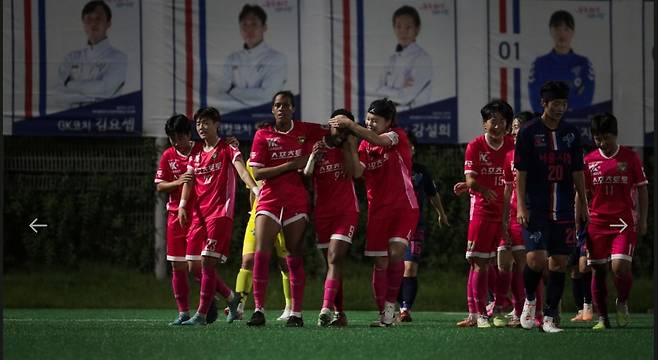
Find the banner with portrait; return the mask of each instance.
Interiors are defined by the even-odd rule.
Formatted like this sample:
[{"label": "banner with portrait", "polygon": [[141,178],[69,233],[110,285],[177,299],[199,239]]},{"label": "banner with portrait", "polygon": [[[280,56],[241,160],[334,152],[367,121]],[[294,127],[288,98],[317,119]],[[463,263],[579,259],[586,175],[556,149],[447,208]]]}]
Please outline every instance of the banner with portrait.
[{"label": "banner with portrait", "polygon": [[566,82],[570,88],[568,110],[564,118],[579,127],[585,140],[590,141],[589,116],[598,112],[612,112],[611,7],[610,1],[591,1],[489,0],[489,98],[500,98],[509,102],[516,112],[529,110],[541,114],[540,89],[545,81],[558,80]]},{"label": "banner with portrait", "polygon": [[3,17],[5,21],[3,32],[3,105],[3,129],[5,134],[24,135],[121,136],[140,136],[142,129],[142,93],[141,0],[108,0],[104,2],[77,0],[46,1],[42,0],[3,1]]},{"label": "banner with portrait", "polygon": [[295,114],[299,118],[300,113],[299,18],[299,5],[297,0],[225,1],[187,0],[174,0],[171,5],[171,36],[172,78],[171,101],[174,106],[174,112],[187,114],[190,118],[199,106],[215,106],[222,115],[221,134],[229,136],[235,136],[240,139],[251,139],[255,131],[255,124],[272,120],[271,103],[273,94],[280,90],[291,90],[295,96],[297,110]]},{"label": "banner with portrait", "polygon": [[396,103],[398,124],[414,135],[420,143],[453,143],[457,141],[457,95],[456,6],[453,0],[435,1],[407,1],[345,0],[332,2],[331,11],[332,76],[331,87],[332,108],[345,107],[355,113],[359,119],[364,119],[369,103],[376,99],[387,98]]}]

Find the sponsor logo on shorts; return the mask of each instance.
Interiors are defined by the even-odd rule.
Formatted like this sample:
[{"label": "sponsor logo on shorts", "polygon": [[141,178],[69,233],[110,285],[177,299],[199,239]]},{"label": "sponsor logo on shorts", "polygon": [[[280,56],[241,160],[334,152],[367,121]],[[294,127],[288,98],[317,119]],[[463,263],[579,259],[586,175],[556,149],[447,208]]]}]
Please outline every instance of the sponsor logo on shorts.
[{"label": "sponsor logo on shorts", "polygon": [[539,231],[535,232],[534,232],[529,235],[529,239],[535,243],[539,243],[540,242],[542,237],[542,233]]}]

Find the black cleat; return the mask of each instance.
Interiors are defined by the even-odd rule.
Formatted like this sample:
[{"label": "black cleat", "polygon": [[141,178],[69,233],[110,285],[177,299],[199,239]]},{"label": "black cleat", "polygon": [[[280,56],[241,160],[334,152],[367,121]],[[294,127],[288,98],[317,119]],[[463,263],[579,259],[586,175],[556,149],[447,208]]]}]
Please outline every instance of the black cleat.
[{"label": "black cleat", "polygon": [[218,317],[218,312],[217,303],[215,299],[214,298],[210,306],[206,315],[206,320],[207,324],[210,324],[216,321]]},{"label": "black cleat", "polygon": [[266,322],[263,312],[259,311],[254,311],[249,321],[246,322],[247,326],[257,327],[260,326],[264,326]]},{"label": "black cleat", "polygon": [[295,316],[291,315],[288,319],[285,326],[288,327],[303,327],[304,325],[303,319],[300,317]]}]

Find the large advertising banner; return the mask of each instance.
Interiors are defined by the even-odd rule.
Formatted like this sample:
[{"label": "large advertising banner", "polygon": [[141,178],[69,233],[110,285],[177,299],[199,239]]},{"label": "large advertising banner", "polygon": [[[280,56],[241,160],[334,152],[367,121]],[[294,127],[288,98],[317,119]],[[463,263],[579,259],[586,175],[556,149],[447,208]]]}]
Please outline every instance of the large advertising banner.
[{"label": "large advertising banner", "polygon": [[63,0],[54,1],[34,0],[4,2],[4,10],[9,12],[9,33],[5,37],[10,43],[3,43],[3,50],[8,51],[11,71],[3,71],[3,128],[16,135],[139,136],[142,130],[141,23],[141,0],[109,0],[105,1]]},{"label": "large advertising banner", "polygon": [[217,107],[222,116],[221,131],[223,135],[234,136],[240,139],[252,139],[256,124],[272,119],[271,106],[272,97],[278,90],[291,90],[295,96],[297,119],[301,114],[299,48],[299,4],[297,0],[228,1],[184,0],[173,0],[171,7],[172,20],[170,32],[172,41],[173,72],[172,95],[173,111],[191,116],[199,106],[212,106]]},{"label": "large advertising banner", "polygon": [[453,0],[418,1],[334,0],[331,5],[332,84],[331,89],[332,108],[344,107],[355,113],[359,119],[363,120],[369,103],[376,99],[387,98],[393,101],[397,107],[399,124],[415,136],[420,143],[455,143],[457,139],[457,106],[456,6]]},{"label": "large advertising banner", "polygon": [[654,61],[655,57],[654,42],[654,1],[643,1],[643,50],[644,108],[644,132],[645,136],[644,143],[645,146],[654,146]]},{"label": "large advertising banner", "polygon": [[489,0],[489,98],[503,98],[517,111],[543,112],[540,102],[540,88],[546,80],[562,80],[570,86],[568,111],[564,118],[580,128],[584,138],[590,142],[589,116],[602,111],[612,112],[611,5],[608,1]]}]

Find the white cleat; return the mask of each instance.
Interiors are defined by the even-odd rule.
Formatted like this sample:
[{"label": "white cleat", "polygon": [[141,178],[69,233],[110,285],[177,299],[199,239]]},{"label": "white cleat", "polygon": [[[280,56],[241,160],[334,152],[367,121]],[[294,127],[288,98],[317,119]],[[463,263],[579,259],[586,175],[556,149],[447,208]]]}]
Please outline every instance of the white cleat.
[{"label": "white cleat", "polygon": [[524,305],[522,313],[520,319],[521,326],[525,329],[532,329],[535,325],[536,301],[536,300],[530,301],[526,299]]},{"label": "white cleat", "polygon": [[287,321],[291,314],[291,310],[289,308],[285,308],[280,316],[280,317],[277,318],[277,321]]},{"label": "white cleat", "polygon": [[388,326],[393,325],[396,321],[396,315],[397,313],[395,304],[390,302],[385,302],[384,311],[381,320],[381,322],[387,325]]},{"label": "white cleat", "polygon": [[543,331],[547,333],[558,333],[564,331],[564,330],[558,327],[554,322],[552,317],[548,316],[544,316],[542,328]]}]

